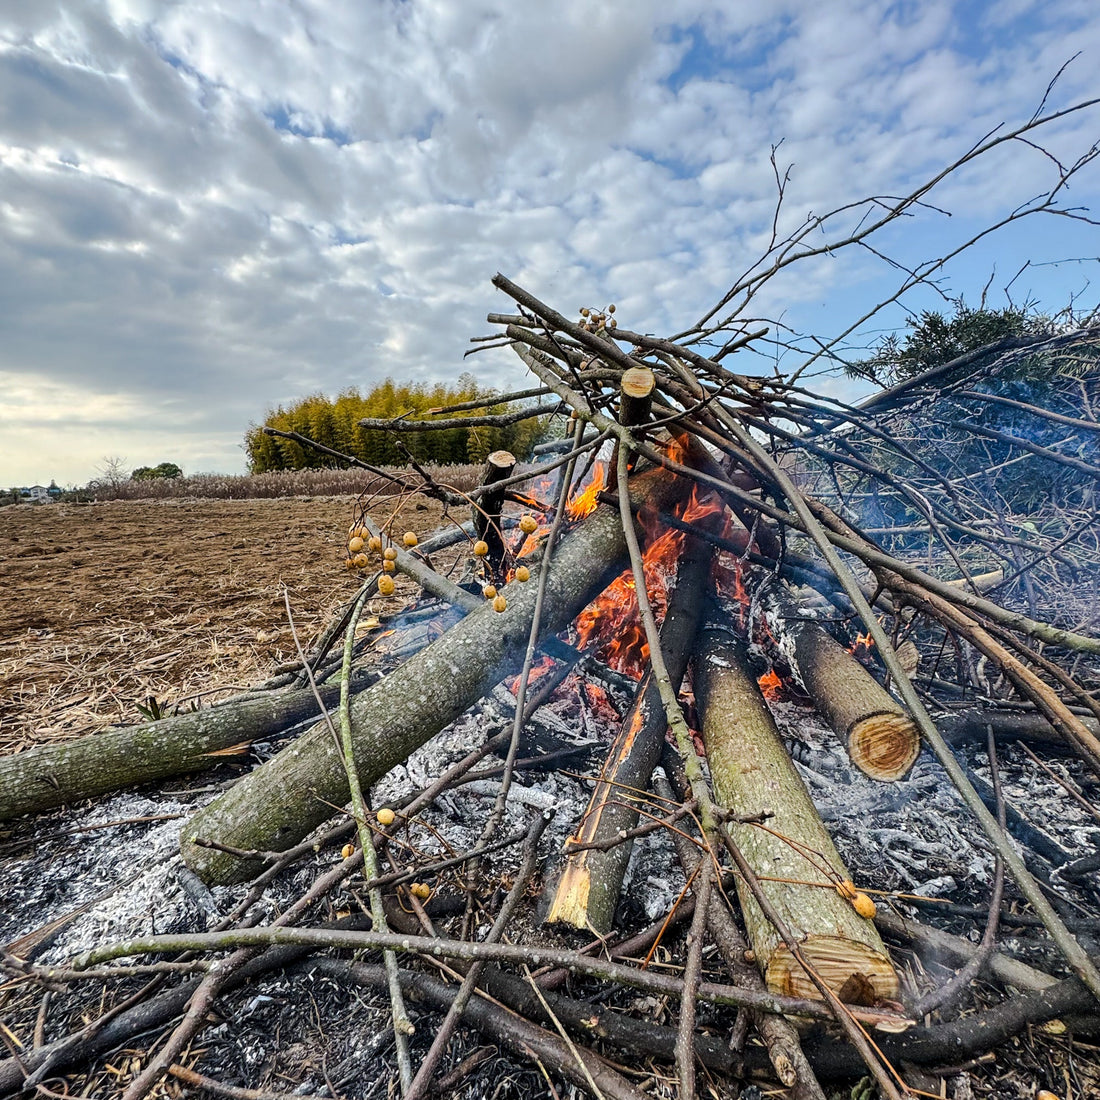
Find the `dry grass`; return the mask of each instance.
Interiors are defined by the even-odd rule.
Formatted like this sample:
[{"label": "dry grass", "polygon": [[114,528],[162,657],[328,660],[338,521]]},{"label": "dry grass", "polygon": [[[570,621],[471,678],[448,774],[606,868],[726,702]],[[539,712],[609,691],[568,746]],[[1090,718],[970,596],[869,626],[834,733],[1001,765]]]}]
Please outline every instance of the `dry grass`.
[{"label": "dry grass", "polygon": [[[307,469],[294,471],[278,471],[255,475],[200,474],[178,479],[126,480],[114,483],[98,482],[79,492],[98,501],[156,499],[186,499],[190,498],[234,500],[320,496],[353,496],[361,494],[392,494],[392,484],[363,470],[351,469]],[[464,492],[471,490],[479,483],[483,467],[473,464],[457,466],[425,466],[425,472],[438,482]],[[389,473],[413,481],[407,468],[390,468]]]}]

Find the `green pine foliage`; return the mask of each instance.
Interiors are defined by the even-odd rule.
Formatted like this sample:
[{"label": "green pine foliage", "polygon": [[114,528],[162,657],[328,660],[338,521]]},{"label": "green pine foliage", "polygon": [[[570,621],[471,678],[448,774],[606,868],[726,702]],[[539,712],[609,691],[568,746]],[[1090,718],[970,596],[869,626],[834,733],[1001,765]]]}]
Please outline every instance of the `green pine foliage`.
[{"label": "green pine foliage", "polygon": [[1022,306],[999,309],[971,308],[961,298],[953,301],[954,313],[950,317],[935,311],[923,311],[918,318],[907,319],[905,334],[893,333],[884,338],[871,358],[846,365],[849,376],[866,378],[886,386],[912,378],[928,370],[950,362],[964,354],[994,345],[1007,337],[1038,335],[1052,330],[1051,320]]},{"label": "green pine foliage", "polygon": [[[406,461],[389,432],[363,430],[358,423],[363,418],[387,419],[408,414],[409,419],[424,419],[429,409],[471,401],[482,393],[474,376],[464,373],[455,387],[399,384],[388,378],[364,394],[354,386],[332,400],[318,393],[269,411],[262,424],[249,427],[244,443],[251,473],[346,466],[343,462],[292,441],[265,434],[263,427],[298,433],[326,446],[377,466],[404,465]],[[547,431],[546,417],[500,427],[460,427],[463,417],[510,412],[518,406],[492,402],[484,407],[446,416],[457,421],[454,429],[401,434],[399,438],[418,462],[436,466],[483,462],[489,452],[506,448],[523,461]]]}]

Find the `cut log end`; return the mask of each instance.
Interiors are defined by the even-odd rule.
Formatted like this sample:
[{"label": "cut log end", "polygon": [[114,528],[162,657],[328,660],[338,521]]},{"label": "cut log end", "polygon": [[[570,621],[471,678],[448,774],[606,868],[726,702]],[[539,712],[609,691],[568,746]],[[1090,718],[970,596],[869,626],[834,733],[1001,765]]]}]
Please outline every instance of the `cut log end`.
[{"label": "cut log end", "polygon": [[637,426],[649,420],[652,396],[655,386],[655,377],[652,371],[647,368],[636,367],[625,370],[620,383],[620,399],[619,422],[625,426]]},{"label": "cut log end", "polygon": [[620,383],[621,391],[624,395],[636,399],[642,399],[650,396],[655,387],[655,374],[647,368],[636,367],[627,369],[623,374]]},{"label": "cut log end", "polygon": [[853,764],[869,777],[881,781],[894,781],[903,777],[912,767],[920,753],[920,734],[911,718],[903,713],[889,712],[876,714],[863,718],[852,726],[848,735],[848,751]]},{"label": "cut log end", "polygon": [[544,922],[548,924],[567,924],[580,929],[587,929],[589,925],[588,905],[591,883],[591,875],[586,862],[578,859],[568,859],[565,864],[550,907],[546,914]]},{"label": "cut log end", "polygon": [[[819,934],[809,936],[799,946],[808,963],[841,1001],[851,1004],[868,1005],[897,998],[899,989],[897,974],[888,957],[871,946],[843,937]],[[821,999],[821,993],[784,943],[777,947],[764,971],[768,988],[774,993],[793,997]]]},{"label": "cut log end", "polygon": [[516,458],[512,453],[506,450],[498,450],[489,454],[487,458],[487,466],[496,470],[506,471],[505,476],[510,474],[516,463]]}]

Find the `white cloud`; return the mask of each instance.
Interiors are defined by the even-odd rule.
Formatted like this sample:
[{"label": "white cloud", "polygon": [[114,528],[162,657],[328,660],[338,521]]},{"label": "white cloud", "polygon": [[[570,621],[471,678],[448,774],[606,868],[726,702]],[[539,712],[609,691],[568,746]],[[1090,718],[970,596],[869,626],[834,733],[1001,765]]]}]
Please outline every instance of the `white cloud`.
[{"label": "white cloud", "polygon": [[[105,450],[155,461],[239,469],[242,432],[270,406],[321,388],[331,393],[391,376],[419,380],[458,377],[468,336],[484,332],[483,313],[507,306],[488,283],[499,268],[563,310],[615,300],[630,327],[669,332],[693,322],[766,247],[776,196],[768,149],[780,141],[779,166],[794,163],[780,224],[785,233],[835,205],[869,193],[903,194],[995,124],[1026,119],[1061,62],[1082,48],[1051,100],[1059,106],[1087,93],[1100,53],[1100,22],[1082,0],[971,9],[946,0],[903,6],[880,0],[729,5],[687,0],[518,5],[491,0],[390,3],[105,0],[0,5],[0,367],[21,395],[1,421],[0,482],[87,479]],[[965,173],[932,196],[958,215],[925,217],[915,235],[891,234],[892,244],[922,259],[944,250],[949,236],[1050,184],[1050,161],[1019,146]],[[886,285],[868,256],[842,255],[792,269],[750,308],[835,333]],[[1095,112],[1067,118],[1050,137],[1064,157],[1085,149],[1096,129]],[[1014,237],[1007,252],[980,257],[1006,270],[1025,249],[1063,244],[1053,234]],[[519,380],[512,357],[502,352],[472,360],[489,383]],[[1073,189],[1074,202],[1096,200],[1095,169]],[[1082,272],[1043,270],[1056,295]]]}]

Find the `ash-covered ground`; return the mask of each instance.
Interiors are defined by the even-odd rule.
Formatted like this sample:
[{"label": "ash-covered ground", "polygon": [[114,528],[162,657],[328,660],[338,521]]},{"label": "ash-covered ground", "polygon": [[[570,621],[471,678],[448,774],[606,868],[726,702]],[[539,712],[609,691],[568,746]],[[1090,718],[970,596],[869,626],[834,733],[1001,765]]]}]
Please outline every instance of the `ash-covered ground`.
[{"label": "ash-covered ground", "polygon": [[[208,776],[16,822],[0,846],[0,941],[40,964],[62,965],[93,946],[146,934],[208,929],[237,904],[247,887],[201,889],[179,861],[178,838],[183,819],[215,794]],[[906,779],[889,785],[870,781],[849,764],[836,738],[808,711],[792,703],[774,703],[773,710],[809,789],[859,887],[887,892],[877,900],[977,940],[982,921],[890,896],[897,893],[982,907],[989,902],[994,862],[988,843],[927,750]],[[340,1096],[352,1099],[393,1095],[395,1066],[387,997],[312,972],[307,961],[288,972],[276,972],[219,999],[213,1019],[193,1047],[189,1065],[227,1084],[297,1095]],[[547,806],[557,811],[540,845],[540,875],[548,878],[591,790],[583,775],[598,768],[602,745],[612,733],[613,711],[606,701],[594,707],[574,678],[565,682],[534,728],[545,747],[577,746],[580,755],[552,771],[525,770],[516,778],[501,835],[521,830]],[[1074,859],[1094,851],[1100,832],[1093,818],[1016,747],[1002,751],[1004,795]],[[416,753],[371,792],[374,807],[390,804],[425,786],[472,749],[511,725],[507,694],[500,690]],[[426,863],[475,846],[500,782],[490,779],[446,792],[400,837],[399,858],[406,864]],[[668,840],[659,832],[636,842],[618,924],[622,931],[636,930],[668,913],[685,885]],[[504,1098],[552,1095],[539,1069],[494,1050],[458,1083],[455,1096]],[[54,993],[40,1024],[45,1041],[56,1039],[130,990],[88,982]],[[340,859],[338,841],[281,875],[255,909],[253,919],[269,921],[304,892],[319,873]],[[589,981],[573,981],[572,991],[675,1026],[675,1007],[630,991],[609,992]],[[1097,916],[1092,883],[1061,883],[1051,864],[1024,847],[1029,863],[1080,917]],[[1037,930],[1009,927],[1002,947],[1055,974],[1065,972],[1055,953]],[[5,1023],[28,1042],[41,1004],[27,984],[6,993]],[[311,922],[330,920],[368,905],[360,876],[349,879],[313,910]],[[511,935],[514,940],[575,946],[577,939],[539,928],[536,917],[538,884],[533,884]],[[520,845],[486,859],[484,883],[497,897],[512,884]],[[457,870],[429,878],[442,935],[452,934],[444,903],[462,896]],[[109,1097],[125,1084],[126,1072],[112,1076],[101,1063],[88,1074],[70,1078],[72,1089]],[[425,1054],[441,1015],[414,1006],[413,1062]],[[455,1039],[444,1072],[485,1044],[468,1030]],[[701,1008],[701,1021],[721,1035],[732,1026],[731,1013]],[[963,751],[964,762],[988,777],[986,754],[977,748]],[[667,1074],[649,1078],[651,1095],[672,1095]],[[1052,760],[1052,768],[1080,779],[1074,761]],[[141,1051],[158,1041],[158,1035],[136,1036],[129,1049]],[[739,1086],[713,1082],[715,1096],[738,1095]],[[161,1095],[182,1095],[177,1084],[167,1083]],[[924,981],[939,980],[934,966],[926,966]],[[1085,931],[1086,948],[1097,946]]]}]

